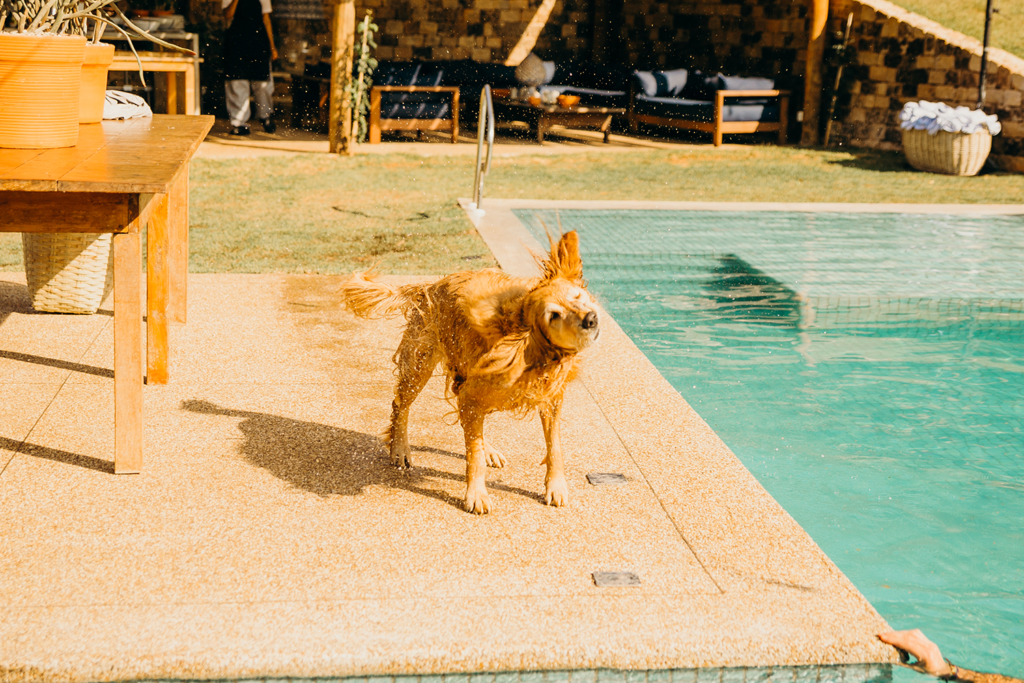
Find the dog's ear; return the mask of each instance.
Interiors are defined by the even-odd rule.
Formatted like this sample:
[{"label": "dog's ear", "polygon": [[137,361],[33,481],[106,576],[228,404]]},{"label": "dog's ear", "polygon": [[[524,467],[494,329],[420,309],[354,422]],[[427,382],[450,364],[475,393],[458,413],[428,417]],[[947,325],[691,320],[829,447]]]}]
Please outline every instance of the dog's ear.
[{"label": "dog's ear", "polygon": [[571,231],[562,235],[557,245],[552,238],[550,257],[541,264],[544,279],[549,280],[559,277],[569,280],[581,286],[585,286],[582,263],[579,251],[579,240],[576,231]]}]

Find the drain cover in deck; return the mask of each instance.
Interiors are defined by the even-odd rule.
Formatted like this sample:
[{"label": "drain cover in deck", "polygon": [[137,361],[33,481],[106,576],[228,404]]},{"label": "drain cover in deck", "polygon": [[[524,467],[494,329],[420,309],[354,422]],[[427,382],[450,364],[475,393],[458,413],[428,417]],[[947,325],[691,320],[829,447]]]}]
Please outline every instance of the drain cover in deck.
[{"label": "drain cover in deck", "polygon": [[592,574],[595,585],[599,587],[620,586],[631,586],[640,585],[640,579],[638,575],[632,572],[620,571],[599,571]]},{"label": "drain cover in deck", "polygon": [[590,484],[596,486],[602,485],[623,484],[627,483],[627,479],[624,475],[617,473],[607,473],[593,472],[587,474],[586,477]]}]

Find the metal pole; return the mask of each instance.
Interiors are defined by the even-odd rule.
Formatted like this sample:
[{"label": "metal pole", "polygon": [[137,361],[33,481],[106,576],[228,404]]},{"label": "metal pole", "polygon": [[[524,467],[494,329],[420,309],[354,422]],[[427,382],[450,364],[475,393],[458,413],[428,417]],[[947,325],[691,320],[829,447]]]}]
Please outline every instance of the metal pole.
[{"label": "metal pole", "polygon": [[[837,101],[838,93],[844,67],[841,62],[837,69],[833,90],[831,98],[822,146],[827,147],[829,143],[834,113]],[[845,51],[848,45],[853,19],[853,13],[848,14],[843,42],[843,53],[845,56]]]},{"label": "metal pole", "polygon": [[990,30],[993,11],[993,0],[987,0],[983,45],[983,53],[981,58],[981,62],[979,78],[979,87],[977,109],[981,110],[983,107],[986,93],[985,86],[987,67],[990,36]]}]

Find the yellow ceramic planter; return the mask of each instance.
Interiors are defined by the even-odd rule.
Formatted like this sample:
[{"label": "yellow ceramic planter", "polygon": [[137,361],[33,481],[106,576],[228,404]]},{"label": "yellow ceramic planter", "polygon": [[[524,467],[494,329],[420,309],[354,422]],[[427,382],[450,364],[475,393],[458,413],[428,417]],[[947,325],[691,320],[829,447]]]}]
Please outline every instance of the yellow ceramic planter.
[{"label": "yellow ceramic planter", "polygon": [[93,44],[86,44],[82,68],[80,98],[80,115],[79,122],[83,124],[97,123],[102,120],[107,81],[108,70],[114,56],[114,44]]},{"label": "yellow ceramic planter", "polygon": [[0,32],[0,144],[0,148],[48,148],[73,146],[77,144],[79,121],[79,99],[86,38],[81,36],[32,35]]}]

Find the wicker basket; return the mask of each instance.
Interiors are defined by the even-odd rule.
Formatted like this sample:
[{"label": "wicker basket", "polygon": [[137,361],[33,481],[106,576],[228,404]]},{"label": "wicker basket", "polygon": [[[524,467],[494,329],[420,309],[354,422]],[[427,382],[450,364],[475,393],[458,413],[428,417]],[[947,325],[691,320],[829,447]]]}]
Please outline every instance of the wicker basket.
[{"label": "wicker basket", "polygon": [[919,170],[950,175],[967,176],[974,176],[981,170],[991,150],[992,136],[987,130],[982,129],[970,134],[940,131],[933,136],[924,130],[909,130],[903,129],[902,134],[903,146],[907,159],[911,166]]},{"label": "wicker basket", "polygon": [[34,310],[59,313],[94,314],[113,287],[113,261],[111,257],[111,234],[55,233],[23,233],[22,237],[28,286]]}]

